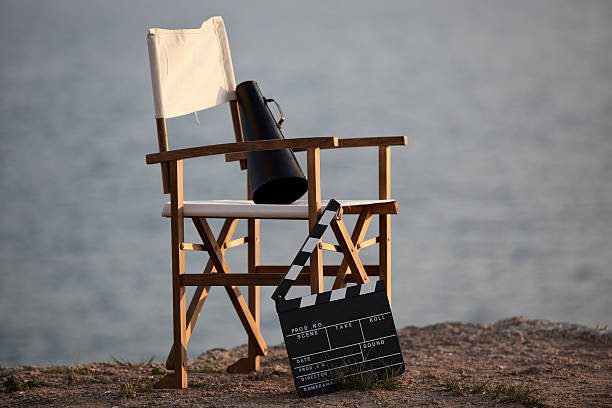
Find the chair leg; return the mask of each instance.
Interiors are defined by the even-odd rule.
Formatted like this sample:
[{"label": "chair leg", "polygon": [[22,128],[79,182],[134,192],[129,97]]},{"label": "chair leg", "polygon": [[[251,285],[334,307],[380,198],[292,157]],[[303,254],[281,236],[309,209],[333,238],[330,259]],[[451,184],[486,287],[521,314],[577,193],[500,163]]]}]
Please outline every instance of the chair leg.
[{"label": "chair leg", "polygon": [[180,249],[180,244],[184,239],[183,196],[183,182],[182,161],[175,161],[170,164],[171,219],[172,288],[173,316],[174,356],[175,365],[174,373],[169,374],[153,385],[157,388],[187,388],[187,353],[186,348],[187,344],[186,329],[186,310],[185,287],[181,285],[179,279],[185,268],[184,250]]},{"label": "chair leg", "polygon": [[[382,213],[379,217],[379,277],[385,281],[387,294],[390,305],[391,303],[391,222],[390,215]],[[389,146],[379,146],[379,199],[389,199],[391,196],[391,151]]]},{"label": "chair leg", "polygon": [[[256,273],[256,267],[260,262],[260,220],[254,219],[248,220],[248,273]],[[260,330],[261,325],[260,318],[260,286],[250,286],[248,290],[248,298],[249,308],[254,319],[258,330]],[[260,357],[257,351],[255,338],[249,335],[248,347],[249,371],[255,371],[259,370],[260,364]]]},{"label": "chair leg", "polygon": [[[186,331],[187,342],[189,342],[192,333],[194,329],[210,289],[210,287],[198,286],[195,291],[187,310]],[[218,235],[217,242],[223,254],[226,251],[223,244],[231,240],[238,223],[238,219],[228,218],[225,221]],[[174,370],[174,346],[172,346],[166,361],[166,368],[170,370]],[[212,260],[209,259],[203,271],[204,274],[216,272]]]},{"label": "chair leg", "polygon": [[391,305],[391,220],[389,215],[380,215],[379,218],[379,263],[380,267],[379,272],[380,279],[384,280],[389,301]]}]

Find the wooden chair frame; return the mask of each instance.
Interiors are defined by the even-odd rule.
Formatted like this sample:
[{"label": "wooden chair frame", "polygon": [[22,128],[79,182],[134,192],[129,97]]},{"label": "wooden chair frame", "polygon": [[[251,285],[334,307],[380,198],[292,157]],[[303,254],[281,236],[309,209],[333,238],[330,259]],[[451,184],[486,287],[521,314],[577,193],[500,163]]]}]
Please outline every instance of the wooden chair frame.
[{"label": "wooden chair frame", "polygon": [[[407,144],[407,136],[344,138],[316,137],[244,142],[237,101],[229,101],[236,142],[174,150],[168,150],[167,132],[165,119],[156,119],[159,152],[146,155],[146,164],[161,164],[163,191],[170,194],[172,275],[173,331],[174,342],[166,362],[166,368],[173,371],[153,385],[158,388],[187,388],[187,345],[205,301],[212,286],[224,286],[248,336],[248,355],[228,367],[228,372],[248,372],[257,370],[260,364],[259,357],[267,353],[267,347],[260,331],[260,286],[276,286],[287,271],[289,265],[260,265],[260,219],[248,218],[247,236],[232,240],[239,219],[227,217],[216,238],[205,217],[191,217],[203,244],[184,242],[183,179],[183,159],[224,154],[226,161],[239,161],[242,169],[246,169],[246,152],[286,148],[307,152],[308,204],[309,228],[313,226],[321,209],[320,184],[320,153],[322,149],[362,147],[378,147],[378,168],[379,200],[391,199],[390,146]],[[304,267],[295,284],[311,286],[311,293],[323,292],[323,276],[335,276],[334,288],[343,287],[348,282],[366,283],[369,276],[378,276],[386,281],[388,297],[391,301],[391,230],[390,215],[397,213],[397,202],[360,206],[343,206],[341,214],[357,214],[358,218],[353,231],[350,235],[341,216],[332,222],[332,229],[339,245],[321,242],[311,255],[310,266]],[[248,273],[232,273],[224,258],[225,250],[243,244],[248,244]],[[186,274],[184,252],[188,250],[208,251],[209,259],[201,274]],[[360,249],[379,244],[379,265],[363,265],[358,255]],[[344,259],[340,265],[323,265],[322,250],[344,253]],[[379,218],[379,235],[365,240],[367,230],[375,213]],[[197,287],[187,308],[185,291],[187,285]],[[243,297],[237,286],[248,286],[248,303]]]}]

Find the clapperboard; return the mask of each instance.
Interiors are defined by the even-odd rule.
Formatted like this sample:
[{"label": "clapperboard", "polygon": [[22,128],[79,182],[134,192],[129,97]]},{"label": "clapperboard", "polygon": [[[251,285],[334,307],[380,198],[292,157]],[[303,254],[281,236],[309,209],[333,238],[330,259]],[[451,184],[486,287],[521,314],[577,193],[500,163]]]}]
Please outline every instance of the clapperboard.
[{"label": "clapperboard", "polygon": [[285,300],[285,297],[330,223],[340,210],[340,204],[334,200],[330,200],[291,265],[288,271],[272,296],[275,300],[297,393],[302,398],[336,391],[343,381],[355,376],[374,376],[378,379],[401,374],[405,369],[402,355],[386,292],[384,281],[361,284],[303,297]]}]

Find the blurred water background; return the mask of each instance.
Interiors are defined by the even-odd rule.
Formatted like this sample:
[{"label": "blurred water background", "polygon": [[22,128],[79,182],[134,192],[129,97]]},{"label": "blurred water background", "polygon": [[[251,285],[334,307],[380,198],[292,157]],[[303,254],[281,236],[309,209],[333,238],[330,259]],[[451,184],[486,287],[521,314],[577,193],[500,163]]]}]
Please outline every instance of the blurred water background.
[{"label": "blurred water background", "polygon": [[[264,92],[280,101],[287,113],[286,136],[336,135],[341,136],[408,134],[410,146],[393,150],[393,196],[399,200],[400,212],[393,224],[394,311],[398,326],[423,325],[449,320],[487,322],[516,315],[593,325],[610,322],[612,299],[612,1],[261,2],[27,1],[0,2],[0,192],[0,365],[70,363],[109,359],[111,354],[125,359],[164,358],[171,343],[169,221],[160,217],[163,197],[158,166],[145,166],[144,155],[157,150],[145,35],[148,27],[196,27],[209,16],[220,15],[225,18],[238,82],[256,78]],[[323,153],[323,197],[376,198],[376,149],[355,149]],[[244,179],[236,164],[214,157],[186,162],[186,199],[244,198]],[[188,349],[192,356],[212,347],[230,347],[247,341],[223,288],[213,289]],[[172,148],[233,141],[228,107],[224,106],[200,113],[201,126],[190,116],[169,121]],[[288,263],[306,231],[304,223],[263,222],[263,263]],[[282,341],[269,290],[262,290],[262,332],[270,345]],[[234,271],[245,271],[244,249],[232,249],[228,259]],[[188,271],[199,272],[205,259],[188,256]],[[366,262],[376,262],[375,249],[362,251]]]}]

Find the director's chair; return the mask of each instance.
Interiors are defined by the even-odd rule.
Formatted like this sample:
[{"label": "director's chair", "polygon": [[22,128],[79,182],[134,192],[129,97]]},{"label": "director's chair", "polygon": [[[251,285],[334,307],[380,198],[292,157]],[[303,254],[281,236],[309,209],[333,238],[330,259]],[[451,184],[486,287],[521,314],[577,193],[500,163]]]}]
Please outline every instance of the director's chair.
[{"label": "director's chair", "polygon": [[[327,202],[320,196],[320,151],[326,149],[365,147],[378,147],[378,177],[379,185],[378,200],[338,200],[342,205],[340,215],[331,225],[338,244],[320,242],[311,254],[309,266],[304,267],[296,281],[298,285],[310,286],[312,294],[323,291],[323,276],[335,276],[334,288],[344,287],[348,282],[366,283],[371,275],[385,280],[389,299],[391,295],[391,231],[390,216],[398,211],[397,201],[391,199],[390,178],[390,146],[408,144],[405,136],[347,138],[327,137],[292,138],[281,140],[243,141],[240,112],[235,96],[235,81],[227,36],[222,18],[214,16],[197,29],[170,30],[154,28],[148,31],[148,43],[159,152],[146,155],[146,164],[161,164],[163,192],[170,195],[170,201],[163,206],[162,215],[170,218],[171,236],[173,327],[174,342],[165,365],[171,372],[154,385],[158,388],[187,388],[187,345],[205,301],[212,286],[223,286],[248,336],[248,355],[228,367],[228,372],[247,372],[259,369],[259,357],[267,354],[267,347],[260,331],[260,286],[277,286],[290,265],[260,265],[260,219],[308,220],[308,229],[315,224],[318,214]],[[307,152],[308,199],[288,205],[254,204],[248,191],[246,200],[183,201],[183,160],[222,154],[227,162],[237,161],[242,169],[247,171],[246,152],[272,150],[290,147],[295,152]],[[166,119],[196,112],[228,102],[234,131],[235,142],[209,145],[173,150],[169,149]],[[248,273],[232,273],[223,255],[229,248],[248,244]],[[185,251],[203,251],[208,253],[209,259],[202,273],[185,273]],[[379,248],[379,265],[363,265],[358,255],[360,250],[377,244]],[[190,218],[203,243],[189,243],[184,240],[184,220]],[[340,265],[323,265],[322,250],[342,253],[344,257]],[[364,239],[373,216],[379,217],[379,232],[377,237]],[[347,230],[342,214],[356,214],[358,218],[352,234]],[[247,223],[247,236],[238,238],[232,237],[238,223],[243,218]],[[215,236],[208,222],[210,218],[224,219],[219,235]],[[186,286],[196,286],[196,291],[187,307],[185,290]],[[248,286],[248,303],[237,287]]]}]

